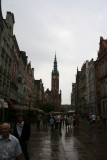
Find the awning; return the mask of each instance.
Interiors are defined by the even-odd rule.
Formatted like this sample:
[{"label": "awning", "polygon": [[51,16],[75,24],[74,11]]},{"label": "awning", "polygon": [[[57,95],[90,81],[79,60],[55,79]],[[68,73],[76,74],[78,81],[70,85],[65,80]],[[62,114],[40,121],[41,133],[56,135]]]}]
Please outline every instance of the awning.
[{"label": "awning", "polygon": [[8,108],[8,103],[3,100],[5,99],[0,99],[0,108]]},{"label": "awning", "polygon": [[5,100],[0,98],[0,102],[5,102],[3,101]]},{"label": "awning", "polygon": [[3,106],[4,108],[8,108],[8,103],[7,102],[3,102]]},{"label": "awning", "polygon": [[75,113],[77,111],[75,110],[69,110],[68,113]]}]

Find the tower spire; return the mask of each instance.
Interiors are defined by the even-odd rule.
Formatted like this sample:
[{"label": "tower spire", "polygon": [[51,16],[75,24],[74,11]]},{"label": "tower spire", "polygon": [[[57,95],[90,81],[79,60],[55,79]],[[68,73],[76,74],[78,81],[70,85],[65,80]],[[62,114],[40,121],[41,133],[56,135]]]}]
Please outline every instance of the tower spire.
[{"label": "tower spire", "polygon": [[55,49],[55,54],[54,63],[53,72],[54,74],[58,73],[57,66],[57,60],[56,55],[56,51]]}]

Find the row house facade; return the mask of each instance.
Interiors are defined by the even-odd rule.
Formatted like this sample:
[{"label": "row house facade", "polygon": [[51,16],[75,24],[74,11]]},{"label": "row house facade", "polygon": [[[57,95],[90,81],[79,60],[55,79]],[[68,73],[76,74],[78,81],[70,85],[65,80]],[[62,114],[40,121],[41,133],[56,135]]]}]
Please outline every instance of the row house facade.
[{"label": "row house facade", "polygon": [[[1,35],[0,33],[1,38],[0,43],[0,99],[7,101],[10,107],[14,104],[14,108],[16,103],[17,104],[21,106],[35,107],[35,97],[37,100],[38,92],[34,90],[38,88],[36,87],[35,89],[34,84],[35,80],[34,75],[34,68],[31,67],[31,62],[28,63],[28,57],[26,56],[26,52],[22,51],[20,51],[16,37],[13,33],[13,29],[15,21],[13,13],[9,12],[7,12],[6,19],[3,19],[3,31]],[[40,83],[41,84],[37,84],[39,89],[40,94],[38,98],[43,99],[43,85],[41,80]],[[2,13],[0,16],[0,24],[1,22]],[[0,29],[2,30],[1,26]],[[0,10],[1,12],[1,7]]]},{"label": "row house facade", "polygon": [[81,71],[77,71],[79,70],[77,68],[76,83],[75,91],[76,93],[74,94],[73,90],[72,93],[73,94],[71,98],[71,107],[73,102],[75,104],[75,108],[77,112],[85,114],[92,113],[97,113],[96,96],[96,87],[95,70],[95,60],[94,62],[92,58],[89,63],[88,59],[83,65],[81,69]]},{"label": "row house facade", "polygon": [[13,47],[14,46],[13,39],[13,30],[14,20],[14,16],[11,12],[7,12],[6,20],[5,18],[3,21],[3,32],[1,37],[0,50],[0,97],[1,97],[5,99],[10,97],[10,89],[11,75],[12,77],[11,71],[12,63]]},{"label": "row house facade", "polygon": [[18,93],[17,95],[18,91],[18,86],[17,82],[18,76],[19,60],[19,55],[20,53],[17,41],[15,36],[13,36],[13,47],[12,54],[11,69],[11,73],[10,88],[10,95],[9,95],[11,100],[15,103],[18,101]]},{"label": "row house facade", "polygon": [[90,85],[89,80],[89,63],[90,62],[86,61],[86,91],[85,95],[86,101],[86,109],[87,111],[85,112],[89,112],[90,102],[90,87],[89,83]]},{"label": "row house facade", "polygon": [[81,70],[80,72],[77,67],[76,82],[77,83],[73,83],[72,87],[72,91],[71,102],[72,109],[75,109],[77,112],[86,114],[88,112],[89,108],[89,100],[90,102],[89,93],[89,78],[88,65],[88,61],[87,61],[82,65]]},{"label": "row house facade", "polygon": [[42,79],[38,80],[34,80],[34,96],[35,94],[34,99],[34,107],[38,108],[41,107],[42,109],[44,102],[44,87],[42,81]]},{"label": "row house facade", "polygon": [[[75,87],[76,94],[72,93],[74,92],[72,91],[71,103],[75,104],[75,107],[78,112],[85,114],[91,113],[107,115],[107,40],[104,40],[103,37],[100,37],[100,41],[98,55],[97,59],[95,62],[92,58],[90,61],[86,61],[86,63],[84,63],[80,71],[79,72],[77,68],[76,83],[76,89]],[[75,95],[75,98],[74,97]],[[75,99],[75,102],[74,101]],[[71,105],[72,107],[72,104]]]},{"label": "row house facade", "polygon": [[18,74],[17,79],[18,77],[18,103],[20,103],[24,105],[26,105],[25,95],[27,94],[27,86],[25,82],[25,70],[27,63],[27,59],[26,52],[22,51],[20,51],[19,57],[19,61]]},{"label": "row house facade", "polygon": [[[44,89],[43,84],[41,79],[39,80],[35,80],[34,75],[34,68],[31,67],[31,62],[28,62],[28,56],[26,56],[26,52],[20,50],[17,40],[16,36],[13,33],[13,29],[15,21],[13,13],[9,12],[7,12],[6,19],[2,18],[1,6],[1,2],[0,5],[0,98],[4,101],[8,102],[10,108],[11,107],[12,108],[16,106],[17,109],[18,105],[20,107],[27,106],[30,108],[29,109],[33,107],[39,107],[43,105],[44,101]],[[55,105],[56,106],[56,110],[59,110],[61,106],[61,90],[59,93],[59,73],[57,69],[57,63],[56,56],[55,54],[54,64],[54,68],[52,72],[52,78],[51,99],[51,103]],[[41,103],[38,104],[37,101]]]},{"label": "row house facade", "polygon": [[77,110],[76,107],[76,98],[75,100],[76,96],[76,83],[72,83],[72,87],[71,100],[71,108],[75,110]]},{"label": "row house facade", "polygon": [[89,106],[89,113],[97,113],[96,97],[96,86],[95,71],[95,61],[92,59],[91,59],[88,65],[89,77],[89,101],[90,99]]},{"label": "row house facade", "polygon": [[[76,74],[76,87],[75,87],[75,95],[74,92],[71,93],[72,96],[71,98],[71,102],[72,102],[72,97],[75,97],[75,98],[73,98],[73,101],[75,100],[75,102],[73,102],[73,103],[75,103],[75,108],[77,112],[81,112],[79,111],[79,79],[80,79],[81,71],[79,71],[77,66],[77,74]],[[71,103],[71,106],[72,106],[72,103]],[[72,94],[73,94],[73,95]]]},{"label": "row house facade", "polygon": [[79,102],[78,106],[79,110],[83,113],[86,113],[87,112],[86,103],[87,105],[86,98],[86,63],[84,63],[81,69],[81,74],[79,76],[78,88],[79,94]]},{"label": "row house facade", "polygon": [[1,42],[1,38],[3,30],[3,20],[2,13],[1,4],[1,0],[0,1],[0,40]]},{"label": "row house facade", "polygon": [[34,90],[33,92],[34,88],[34,68],[31,68],[31,62],[28,63],[27,61],[27,65],[25,67],[25,82],[27,89],[27,93],[25,95],[25,100],[28,107],[30,105],[31,108],[33,105],[34,94],[33,96]]},{"label": "row house facade", "polygon": [[106,114],[107,116],[107,40],[104,40],[103,37],[100,37],[100,42],[99,46],[98,57],[95,63],[95,68],[96,84],[96,90],[97,106],[97,112],[102,114]]}]

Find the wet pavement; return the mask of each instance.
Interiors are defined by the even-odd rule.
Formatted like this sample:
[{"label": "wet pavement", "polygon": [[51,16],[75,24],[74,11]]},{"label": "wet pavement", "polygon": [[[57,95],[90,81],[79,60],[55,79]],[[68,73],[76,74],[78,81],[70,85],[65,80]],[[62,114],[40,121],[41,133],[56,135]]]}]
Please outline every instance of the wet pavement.
[{"label": "wet pavement", "polygon": [[80,125],[78,128],[76,127],[69,129],[67,129],[67,131],[65,127],[60,128],[62,129],[60,130],[51,131],[51,129],[49,126],[48,129],[46,129],[42,126],[41,125],[40,129],[37,129],[36,124],[33,124],[31,128],[32,128],[32,132],[28,147],[29,154],[30,158],[30,160],[107,160],[107,127],[105,127],[99,126],[94,128],[88,129],[88,124],[84,122],[82,122],[81,120]]}]

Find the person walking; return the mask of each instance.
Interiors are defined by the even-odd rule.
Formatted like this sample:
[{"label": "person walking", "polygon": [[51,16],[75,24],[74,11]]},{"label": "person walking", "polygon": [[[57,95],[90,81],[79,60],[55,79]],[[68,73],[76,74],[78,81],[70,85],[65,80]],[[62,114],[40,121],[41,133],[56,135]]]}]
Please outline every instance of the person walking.
[{"label": "person walking", "polygon": [[55,120],[53,116],[51,116],[49,122],[50,120],[51,129],[53,132],[54,128],[54,124]]},{"label": "person walking", "polygon": [[92,114],[92,127],[95,127],[96,117],[96,115],[94,114]]},{"label": "person walking", "polygon": [[73,120],[73,116],[71,115],[69,115],[69,127],[72,128]]},{"label": "person walking", "polygon": [[88,118],[88,128],[91,129],[92,125],[92,115],[90,113],[87,118]]},{"label": "person walking", "polygon": [[26,160],[29,160],[29,154],[28,156],[27,146],[30,136],[30,125],[24,121],[23,116],[24,115],[19,114],[18,117],[17,123],[15,124],[13,134],[17,139],[18,137],[23,153]]},{"label": "person walking", "polygon": [[65,122],[66,130],[68,128],[69,130],[69,118],[66,114]]},{"label": "person walking", "polygon": [[10,124],[8,123],[2,123],[0,126],[0,133],[1,131],[0,140],[0,160],[8,160],[6,159],[15,160],[22,160],[22,152],[20,144],[18,139],[14,136],[10,134]]},{"label": "person walking", "polygon": [[36,117],[37,119],[37,128],[39,129],[40,128],[40,124],[42,120],[42,116],[40,112],[39,111]]}]

